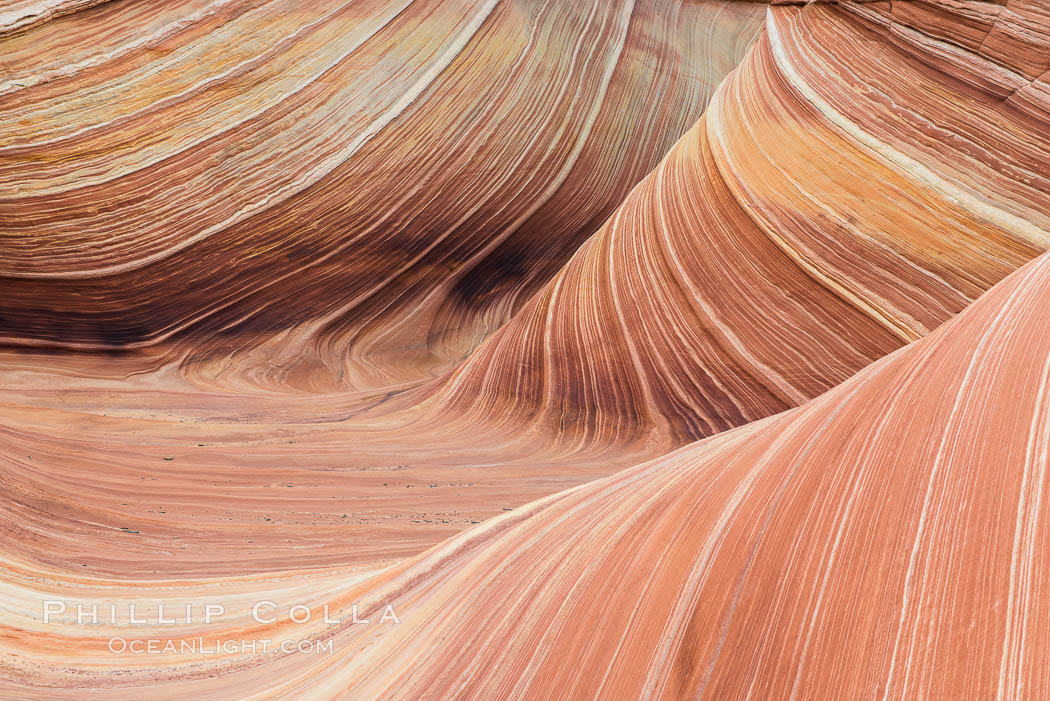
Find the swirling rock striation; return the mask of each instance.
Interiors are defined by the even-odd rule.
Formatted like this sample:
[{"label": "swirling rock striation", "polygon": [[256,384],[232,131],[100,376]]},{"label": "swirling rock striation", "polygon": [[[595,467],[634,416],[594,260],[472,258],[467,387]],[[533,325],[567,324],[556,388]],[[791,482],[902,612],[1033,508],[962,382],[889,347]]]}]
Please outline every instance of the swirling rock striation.
[{"label": "swirling rock striation", "polygon": [[1050,245],[1050,181],[1045,176],[1050,133],[1045,120],[1034,120],[996,93],[974,89],[889,40],[880,25],[860,24],[838,7],[780,7],[768,14],[767,33],[715,95],[705,115],[550,283],[512,320],[440,384],[438,401],[450,411],[491,412],[491,402],[478,406],[476,396],[496,397],[501,413],[543,426],[560,440],[581,442],[658,436],[669,448],[792,407],[838,384],[878,357],[922,336],[966,306],[997,280]]},{"label": "swirling rock striation", "polygon": [[[420,386],[451,334],[476,339],[437,307],[480,320],[453,290],[466,278],[431,262],[441,244],[460,245],[467,228],[437,234],[412,212],[423,203],[409,198],[402,232],[424,246],[415,288],[373,295],[380,317],[364,312],[335,280],[356,276],[354,257],[289,259],[262,247],[244,265],[282,266],[263,283],[242,273],[236,247],[214,256],[193,242],[180,254],[185,275],[215,275],[244,293],[229,300],[229,310],[260,304],[283,320],[279,330],[248,314],[243,326],[210,336],[202,319],[184,335],[124,354],[5,353],[8,533],[33,523],[40,537],[12,537],[9,553],[51,566],[71,562],[98,575],[146,577],[217,575],[229,572],[234,551],[239,572],[384,562],[416,553],[483,518],[710,435],[800,404],[839,383],[873,360],[934,328],[1047,244],[1046,124],[995,96],[939,72],[886,38],[883,28],[838,7],[776,7],[768,16],[766,34],[715,96],[709,110],[552,280],[458,367]],[[67,276],[5,280],[15,318],[66,325],[19,295],[56,305]],[[165,309],[178,314],[204,290],[159,273],[167,256],[134,272],[164,291]],[[115,272],[116,289],[92,281],[68,301],[90,316],[137,288]],[[492,303],[508,315],[526,289],[493,264],[485,269],[504,284]],[[314,318],[298,265],[327,270],[316,290],[332,313]],[[334,225],[304,230],[299,218],[282,231],[290,245],[344,231]],[[375,215],[344,188],[327,200],[348,217]],[[353,282],[390,277],[389,259],[369,257]],[[707,4],[698,7],[746,28],[747,13]],[[464,187],[453,206],[473,207],[475,190]],[[17,239],[47,252],[37,233]],[[435,175],[470,179],[476,172],[452,170]],[[614,111],[619,129],[641,129]],[[68,265],[84,265],[71,241]],[[133,319],[137,303],[113,308]],[[360,353],[362,332],[377,342]],[[266,237],[258,232],[239,241],[246,246]],[[653,68],[622,69],[626,78]],[[128,17],[97,17],[123,26]],[[37,61],[51,54],[32,44]],[[577,196],[596,188],[580,182]]]},{"label": "swirling rock striation", "polygon": [[[349,623],[316,634],[331,638],[343,654],[329,656],[291,655],[249,663],[236,657],[188,666],[186,660],[126,662],[119,678],[88,670],[97,663],[112,668],[104,646],[118,626],[63,641],[61,663],[81,659],[79,672],[104,688],[126,683],[136,688],[97,690],[100,698],[131,698],[145,684],[160,698],[261,692],[261,697],[445,698],[548,697],[555,688],[563,698],[735,698],[759,691],[772,697],[1041,697],[1050,692],[1047,668],[1050,604],[1041,572],[1049,556],[1045,507],[1050,447],[1050,257],[1048,253],[1017,271],[931,335],[883,358],[804,406],[725,432],[617,474],[543,499],[467,531],[415,558],[373,575],[302,572],[307,594],[339,611],[359,600],[363,612],[378,613],[380,601],[398,607],[401,625],[378,630]],[[280,577],[225,581],[225,600],[238,605],[287,585]],[[117,590],[85,577],[76,590],[106,600],[144,592],[132,582]],[[272,636],[280,623],[252,629],[240,618],[234,627],[210,635]],[[200,597],[208,582],[183,582],[178,587]],[[32,655],[38,676],[56,652]],[[52,680],[68,674],[56,663]],[[172,596],[168,583],[155,596]]]},{"label": "swirling rock striation", "polygon": [[[709,94],[761,28],[761,7],[726,3],[464,1],[437,3],[385,0],[315,2],[198,0],[154,3],[108,2],[7,38],[0,98],[0,260],[2,340],[9,344],[111,352],[175,343],[174,358],[191,348],[195,362],[242,354],[226,381],[315,392],[381,386],[434,373],[460,359],[553,273],[700,114]],[[286,332],[266,353],[284,359],[245,379],[236,370],[261,365],[246,345]]]},{"label": "swirling rock striation", "polygon": [[240,572],[383,562],[414,554],[489,515],[631,463],[631,452],[611,455],[603,444],[555,451],[511,424],[481,435],[471,419],[415,406],[414,384],[455,364],[550,277],[699,115],[713,89],[761,29],[764,8],[716,0],[698,3],[615,2],[212,2],[107,3],[74,13],[41,13],[41,22],[5,38],[0,113],[0,336],[11,348],[2,352],[6,554],[113,577],[153,578],[228,574],[233,556]]}]

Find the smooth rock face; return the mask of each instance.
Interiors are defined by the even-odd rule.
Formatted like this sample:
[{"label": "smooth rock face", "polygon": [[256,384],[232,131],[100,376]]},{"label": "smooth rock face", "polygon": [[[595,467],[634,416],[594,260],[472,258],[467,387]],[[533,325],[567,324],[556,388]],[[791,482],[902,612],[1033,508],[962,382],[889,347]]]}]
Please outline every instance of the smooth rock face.
[{"label": "smooth rock face", "polygon": [[[1050,114],[1050,10],[1036,0],[801,3],[489,0],[85,2],[9,2],[0,13],[0,698],[1039,698],[1050,696],[1046,489],[1050,431],[1050,253]],[[268,649],[114,654],[113,637],[125,640],[332,643],[331,655]],[[75,604],[102,610],[99,625],[78,624]],[[251,614],[261,600],[281,613],[263,622]],[[224,614],[205,624],[199,611],[219,602]],[[310,622],[288,621],[295,604],[311,610]],[[70,609],[44,622],[45,600]]]}]

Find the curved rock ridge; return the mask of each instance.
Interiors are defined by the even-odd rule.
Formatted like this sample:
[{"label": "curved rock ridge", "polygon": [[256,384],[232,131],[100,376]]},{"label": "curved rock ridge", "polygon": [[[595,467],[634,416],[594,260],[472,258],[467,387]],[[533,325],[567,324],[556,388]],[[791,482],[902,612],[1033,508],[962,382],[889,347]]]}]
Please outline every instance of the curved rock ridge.
[{"label": "curved rock ridge", "polygon": [[[753,693],[775,698],[1040,698],[1050,693],[1050,598],[1043,572],[1050,557],[1050,521],[1046,513],[1050,432],[1050,262],[1049,253],[1018,270],[933,334],[870,365],[857,375],[803,406],[703,440],[663,457],[530,504],[459,535],[427,552],[379,573],[302,572],[300,595],[308,605],[344,613],[357,601],[363,618],[392,606],[401,623],[370,627],[348,622],[298,631],[333,640],[333,655],[231,656],[204,661],[172,656],[106,657],[108,636],[131,634],[114,624],[81,634],[66,615],[66,630],[45,649],[41,638],[24,633],[5,638],[8,653],[18,652],[16,674],[108,698],[252,695],[256,698],[549,698],[555,689],[560,698],[740,698]],[[87,603],[142,596],[141,584],[54,580],[47,573],[8,563],[27,609],[32,597],[61,596],[65,588]],[[250,625],[244,609],[254,596],[286,596],[287,575],[226,581],[224,596],[237,620],[208,630],[212,638],[273,635],[290,624]],[[206,597],[207,582],[157,582],[156,600]],[[25,614],[12,619],[27,632],[40,624]],[[159,633],[155,627],[136,634],[143,640]]]},{"label": "curved rock ridge", "polygon": [[795,406],[838,384],[878,357],[922,336],[966,306],[993,283],[1050,245],[1050,185],[1046,168],[1050,145],[1050,122],[1032,119],[992,92],[979,91],[929,67],[885,38],[878,26],[860,25],[837,7],[778,7],[768,15],[766,35],[715,94],[705,115],[538,296],[439,385],[438,401],[450,411],[492,412],[492,401],[478,404],[477,396],[496,397],[500,416],[516,415],[569,442],[657,435],[671,447]]},{"label": "curved rock ridge", "polygon": [[[700,441],[664,457],[544,500],[462,535],[409,564],[378,598],[404,603],[404,624],[347,647],[357,654],[320,663],[270,690],[279,693],[353,688],[361,697],[410,698],[421,692],[443,698],[512,697],[539,698],[558,688],[563,698],[960,698],[1041,698],[1050,693],[1050,594],[1045,573],[1050,557],[1047,499],[1050,435],[1050,264],[1050,253],[1018,270],[933,334],[884,358],[804,406]],[[418,645],[423,640],[436,641],[436,651]]]},{"label": "curved rock ridge", "polygon": [[[0,340],[8,344],[115,352],[167,343],[210,357],[244,353],[226,372],[242,382],[314,392],[380,386],[433,374],[460,359],[554,273],[701,113],[709,95],[761,29],[763,7],[716,0],[694,3],[627,0],[563,3],[526,0],[417,1],[170,0],[150,3],[114,1],[64,16],[5,39],[0,99]],[[258,357],[244,348],[273,333],[294,360],[257,373]]]}]

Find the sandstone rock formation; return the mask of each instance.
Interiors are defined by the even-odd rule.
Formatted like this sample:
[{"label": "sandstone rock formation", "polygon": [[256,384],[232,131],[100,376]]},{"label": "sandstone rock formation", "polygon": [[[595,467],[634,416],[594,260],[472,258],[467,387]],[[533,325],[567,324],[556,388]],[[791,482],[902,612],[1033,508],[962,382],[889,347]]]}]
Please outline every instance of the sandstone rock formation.
[{"label": "sandstone rock formation", "polygon": [[[1050,440],[1050,257],[1050,203],[1050,13],[1037,1],[784,3],[508,0],[319,2],[13,2],[0,13],[0,605],[0,696],[63,698],[550,698],[747,698],[1036,698],[1047,695],[1043,491]],[[330,656],[272,651],[114,655],[111,639],[331,641]],[[71,608],[44,623],[46,600],[116,607],[118,620],[83,627]],[[222,621],[163,627],[158,609],[223,603]],[[259,600],[311,608],[309,623],[255,621],[250,611]],[[401,623],[347,624],[354,606],[375,622],[391,604]],[[137,602],[148,622],[131,624],[126,606]]]}]

